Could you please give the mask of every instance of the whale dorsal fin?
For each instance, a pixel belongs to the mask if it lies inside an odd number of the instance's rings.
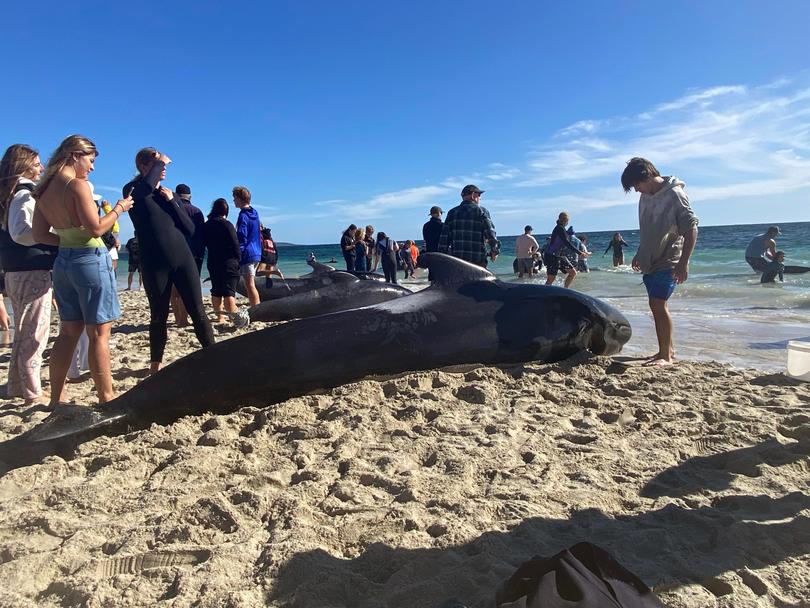
[[[335,268],[331,266],[318,262],[317,260],[311,259],[306,262],[313,268],[313,273],[318,273],[331,272],[335,271]]]
[[[359,278],[347,272],[341,271],[334,271],[329,274],[328,278],[334,282],[343,283],[356,283],[361,282]]]
[[[430,252],[422,254],[418,259],[419,267],[428,268],[430,273],[430,280],[432,285],[439,285],[443,287],[455,287],[470,282],[484,280],[495,280],[495,276],[486,269],[471,263],[443,253]]]

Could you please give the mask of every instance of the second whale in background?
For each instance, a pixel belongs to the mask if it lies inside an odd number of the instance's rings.
[[[246,310],[249,321],[285,321],[368,306],[411,295],[412,291],[398,285],[383,282],[363,280],[345,272],[335,271],[328,275],[330,283],[281,298],[264,301]],[[245,320],[237,320],[237,325],[242,325]]]

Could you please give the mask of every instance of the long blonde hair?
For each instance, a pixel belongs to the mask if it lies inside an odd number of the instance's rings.
[[[20,178],[34,165],[34,161],[38,155],[38,151],[25,144],[14,144],[7,149],[0,163],[0,224],[3,229],[7,228],[8,221],[9,205]]]
[[[82,156],[91,155],[98,156],[98,152],[93,142],[84,136],[74,134],[64,139],[51,156],[49,160],[43,176],[40,181],[35,190],[34,196],[37,198],[46,191],[49,184],[56,174],[60,172],[71,160],[75,160],[75,156]]]

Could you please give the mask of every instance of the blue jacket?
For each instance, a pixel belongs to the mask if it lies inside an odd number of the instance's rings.
[[[260,262],[261,256],[261,247],[260,222],[258,212],[252,207],[241,209],[237,220],[236,231],[239,242],[241,255],[240,264],[248,264]]]

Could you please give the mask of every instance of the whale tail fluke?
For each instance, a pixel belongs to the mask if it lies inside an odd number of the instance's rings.
[[[0,442],[0,471],[6,471],[41,462],[47,456],[59,456],[69,460],[80,443],[103,434],[113,425],[120,422],[126,415],[124,411],[113,413],[101,411],[95,408],[75,405],[60,405],[37,426],[19,436],[4,442]]]

